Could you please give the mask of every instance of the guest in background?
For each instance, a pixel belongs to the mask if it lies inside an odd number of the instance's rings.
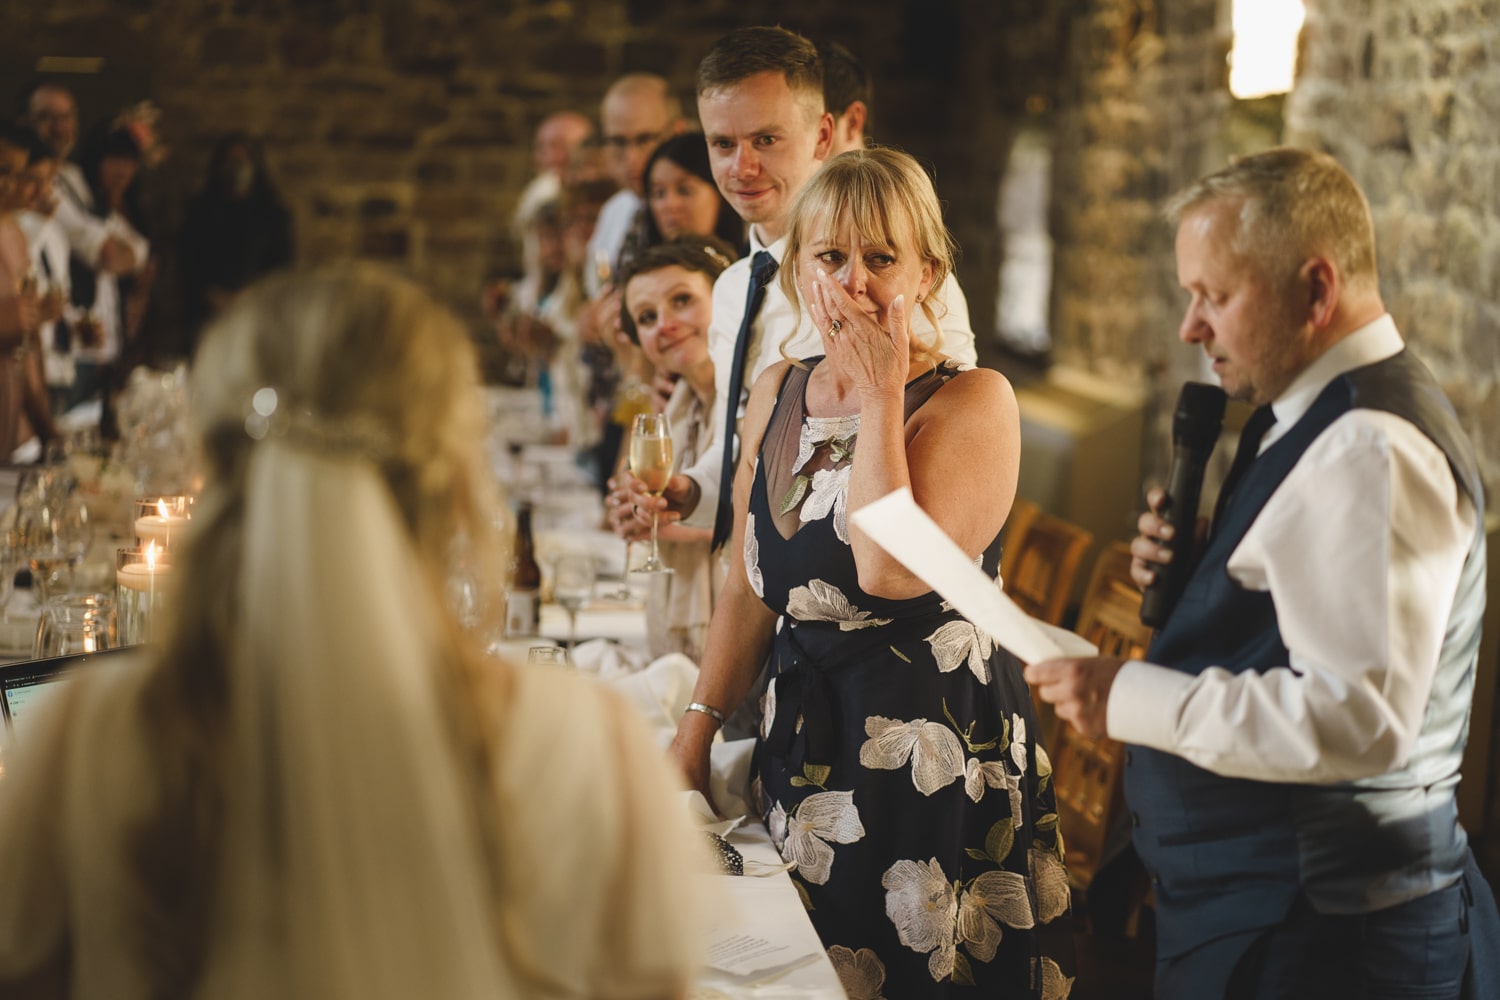
[[[24,126],[0,122],[0,460],[8,460],[15,449],[32,435],[26,416],[28,393],[27,369],[41,320],[41,306],[32,274],[28,242],[17,218],[32,198],[27,169],[35,134]]]
[[[558,226],[558,203],[565,180],[575,180],[570,171],[577,150],[587,143],[593,132],[592,122],[575,111],[562,111],[546,116],[536,130],[533,151],[535,175],[523,190],[512,218],[512,229],[521,246],[522,276],[517,288],[504,276],[487,282],[481,293],[481,308],[492,321],[508,313],[513,295],[517,309],[522,313],[532,312],[544,292],[550,290],[561,270],[559,262],[542,262],[539,241],[553,234]],[[545,210],[549,212],[548,219],[539,219],[538,214]],[[560,238],[553,247],[560,247]]]
[[[575,149],[593,134],[593,125],[585,116],[575,111],[560,111],[547,116],[537,127],[533,148],[534,175],[523,190],[513,218],[513,223],[517,232],[523,234],[528,223],[541,206],[558,198]]]
[[[655,368],[680,378],[665,406],[676,464],[690,464],[713,437],[714,429],[711,420],[715,370],[708,352],[707,335],[712,313],[712,284],[731,262],[732,247],[713,236],[683,236],[642,250],[628,260],[620,277],[623,294],[622,328]],[[660,559],[675,572],[653,576],[647,612],[648,636],[653,657],[680,651],[696,662],[701,659],[703,643],[723,573],[722,562],[711,557],[711,531],[675,524],[659,531]],[[617,534],[632,541],[650,536],[629,510],[629,492],[611,480],[610,521]]]
[[[113,123],[92,132],[80,149],[79,166],[88,189],[90,212],[102,222],[112,237],[131,247],[133,258],[140,263],[133,273],[122,275],[105,268],[93,269],[75,256],[71,279],[73,308],[69,318],[78,340],[75,346],[75,381],[69,400],[70,407],[99,394],[114,375],[113,366],[137,328],[151,290],[154,269],[150,257],[150,244],[142,232],[143,223],[140,202],[140,173],[144,150],[134,131],[120,124]]]
[[[646,203],[641,214],[637,252],[667,240],[689,235],[714,236],[731,247],[733,260],[743,255],[746,244],[744,223],[718,190],[710,168],[705,138],[702,133],[685,133],[668,138],[650,155],[645,168]]]
[[[184,320],[195,334],[188,351],[196,340],[196,332],[225,306],[234,294],[258,278],[291,262],[293,251],[291,220],[268,173],[260,144],[244,132],[233,132],[218,140],[213,149],[203,187],[186,205],[179,247],[181,281],[185,304]]]
[[[92,192],[79,165],[69,161],[78,140],[78,119],[76,102],[71,92],[60,84],[42,81],[31,84],[22,91],[20,114],[52,149],[60,164],[53,187],[57,201],[56,218],[68,240],[73,255],[91,269],[120,276],[130,274],[145,264],[146,251],[131,235],[114,231],[95,212]]]
[[[26,236],[39,298],[40,317],[39,340],[42,370],[51,412],[59,416],[64,412],[75,378],[71,328],[64,314],[65,308],[70,299],[70,251],[66,234],[56,218],[58,203],[55,187],[59,162],[51,146],[39,141],[33,148],[28,171],[32,193],[27,206],[17,219]]]
[[[486,657],[442,601],[451,553],[460,533],[477,579],[501,580],[506,562],[491,471],[484,465],[484,412],[473,348],[464,325],[414,286],[368,264],[278,275],[241,294],[207,330],[195,366],[194,418],[211,478],[195,509],[195,530],[173,566],[172,615],[163,641],[82,673],[35,712],[23,741],[7,755],[0,804],[0,983],[51,986],[53,996],[359,997],[374,1000],[537,996],[680,997],[692,973],[700,917],[691,901],[698,851],[665,766],[639,719],[609,690],[562,671],[522,671]]]
[[[849,49],[837,42],[826,41],[818,45],[818,53],[824,64],[824,94],[825,108],[834,118],[833,137],[830,157],[855,149],[864,148],[870,117],[872,86],[869,74]]]
[[[586,289],[591,299],[597,299],[610,283],[641,205],[644,191],[644,168],[649,155],[662,140],[687,128],[677,99],[672,96],[666,80],[654,74],[636,73],[621,77],[610,86],[601,105],[602,138],[607,165],[619,190],[604,205],[588,249],[592,266],[585,273]],[[607,307],[611,323],[619,308],[617,299]]]

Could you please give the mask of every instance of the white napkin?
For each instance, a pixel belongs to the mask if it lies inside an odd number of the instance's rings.
[[[662,742],[668,742],[675,733],[678,721],[689,702],[698,677],[698,668],[687,656],[674,653],[659,658],[642,669],[623,670],[616,665],[625,654],[619,647],[600,639],[580,644],[573,652],[580,670],[594,670],[633,705]]]

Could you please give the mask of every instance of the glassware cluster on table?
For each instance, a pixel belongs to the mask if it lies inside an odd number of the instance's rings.
[[[191,500],[184,495],[154,496],[132,501],[121,497],[138,492],[139,483],[168,477],[161,470],[127,469],[122,445],[106,450],[95,427],[75,430],[47,443],[40,465],[23,467],[15,477],[15,500],[0,516],[0,624],[6,652],[41,657],[98,651],[151,639],[153,615],[163,606],[174,532],[179,543],[191,514]],[[11,605],[17,573],[29,574],[35,619],[28,613],[12,618]],[[87,558],[102,542],[114,559]],[[112,551],[118,538],[135,538],[131,548]],[[174,435],[176,461],[180,467],[183,441]],[[171,479],[183,473],[176,466]]]
[[[511,504],[513,519],[507,529],[513,531],[512,562],[506,582],[503,634],[485,637],[491,650],[536,663],[570,663],[567,648],[553,652],[552,641],[571,648],[580,640],[580,616],[598,600],[626,605],[640,599],[625,577],[630,563],[628,548],[624,564],[611,557],[615,541],[609,538],[604,526],[602,499],[591,474],[580,462],[581,449],[556,443],[536,390],[507,387],[487,387],[491,432],[487,449],[491,465]],[[542,604],[552,604],[567,614],[566,632],[555,622],[543,625]],[[450,595],[459,595],[467,588],[450,582]]]

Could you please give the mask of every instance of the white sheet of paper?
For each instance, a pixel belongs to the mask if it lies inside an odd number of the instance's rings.
[[[1074,633],[1039,622],[1024,612],[969,558],[916,503],[909,489],[901,488],[851,514],[853,523],[950,603],[970,621],[1026,663],[1067,656],[1074,657],[1095,655],[1098,649]]]

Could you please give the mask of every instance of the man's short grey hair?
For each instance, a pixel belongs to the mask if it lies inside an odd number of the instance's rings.
[[[1238,228],[1232,249],[1255,260],[1269,277],[1300,266],[1309,257],[1320,254],[1332,260],[1346,282],[1356,283],[1377,281],[1374,229],[1369,203],[1353,179],[1333,157],[1320,152],[1284,147],[1235,159],[1229,167],[1204,177],[1172,198],[1165,207],[1166,219],[1174,225],[1211,204],[1238,203]]]

